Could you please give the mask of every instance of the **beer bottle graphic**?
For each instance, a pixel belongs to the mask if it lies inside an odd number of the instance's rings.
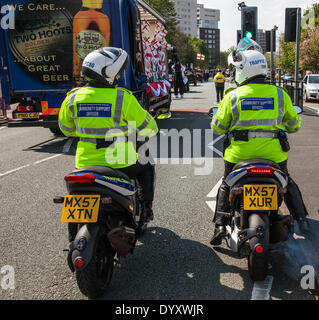
[[[110,21],[107,15],[102,11],[103,0],[82,0],[82,9],[74,16],[73,25],[73,77],[76,78],[80,77],[83,59],[91,52],[99,48],[109,46],[111,32]]]

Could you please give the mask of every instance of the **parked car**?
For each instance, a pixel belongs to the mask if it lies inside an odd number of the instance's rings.
[[[293,80],[294,78],[291,74],[287,73],[283,75],[282,78],[284,80]]]
[[[192,69],[188,69],[185,71],[185,75],[186,75],[188,79],[188,83],[191,83],[195,85],[193,86],[197,86],[197,80],[195,71],[191,70]]]
[[[319,74],[309,74],[308,76],[307,74],[303,80],[304,90],[304,99],[307,103],[310,99],[319,99]]]

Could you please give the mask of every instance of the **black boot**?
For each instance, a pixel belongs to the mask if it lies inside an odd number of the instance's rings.
[[[145,223],[147,223],[153,220],[154,218],[154,214],[152,208],[152,202],[150,201],[145,201],[143,204],[143,210],[145,214],[144,217],[145,215]]]
[[[290,213],[297,222],[299,226],[299,228],[302,233],[306,233],[310,231],[310,227],[309,222],[307,218],[308,212],[304,203],[301,192],[299,188],[295,182],[289,177],[287,189],[287,193],[285,197],[285,202],[288,209]]]
[[[221,245],[222,241],[222,240],[226,235],[226,230],[225,226],[221,225],[215,225],[214,235],[213,236],[210,241],[210,244],[214,246],[216,246]]]

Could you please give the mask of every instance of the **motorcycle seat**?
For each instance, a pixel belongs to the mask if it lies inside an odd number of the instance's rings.
[[[270,160],[262,159],[249,159],[238,163],[233,167],[233,171],[250,165],[268,165],[273,167],[276,169],[281,170],[280,166],[276,163]]]
[[[82,168],[73,171],[72,173],[87,172],[95,172],[100,174],[104,176],[112,177],[117,178],[121,178],[130,181],[131,179],[124,173],[120,171],[109,167],[103,166],[95,166],[91,165],[93,166],[80,167]]]

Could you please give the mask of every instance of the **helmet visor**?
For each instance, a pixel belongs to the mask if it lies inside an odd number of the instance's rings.
[[[243,37],[239,42],[236,49],[237,52],[241,51],[254,50],[258,51],[263,54],[263,50],[261,46],[258,43],[251,39],[246,37]]]

